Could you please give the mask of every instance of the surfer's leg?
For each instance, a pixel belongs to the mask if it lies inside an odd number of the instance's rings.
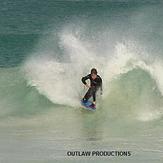
[[[87,102],[88,100],[92,95],[92,89],[90,87],[87,92],[83,98],[83,102]]]
[[[93,90],[92,94],[93,98],[93,103],[95,106],[96,102],[96,93],[99,89],[99,87],[95,87]]]
[[[92,96],[93,94],[93,104],[95,104],[96,100],[96,90],[94,88],[93,92]]]

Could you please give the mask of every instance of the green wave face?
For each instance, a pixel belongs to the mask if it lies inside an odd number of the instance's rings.
[[[108,87],[109,91],[108,95],[105,98],[103,102],[104,108],[107,109],[108,107],[108,111],[109,113],[111,109],[111,112],[110,117],[114,116],[117,118],[121,117],[126,118],[131,118],[135,119],[136,118],[144,121],[149,120],[153,118],[158,118],[161,116],[162,108],[161,109],[162,103],[162,95],[156,84],[155,80],[153,79],[147,71],[143,70],[140,68],[136,68],[124,74],[120,75],[115,79],[112,81]]]

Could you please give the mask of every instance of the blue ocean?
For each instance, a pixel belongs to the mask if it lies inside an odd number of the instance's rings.
[[[110,0],[106,1],[94,0],[63,0],[6,0],[4,1],[0,0],[0,7],[0,162],[5,163],[38,163],[73,162],[106,163],[110,162],[117,163],[163,163],[163,58],[163,4],[161,0]],[[103,95],[97,94],[97,108],[95,112],[87,111],[81,108],[80,100],[87,90],[81,82],[81,78],[89,73],[92,67],[97,68],[99,74],[103,80]],[[128,151],[132,152],[130,156],[123,155],[113,156],[68,156],[67,151],[118,151],[123,152]]]

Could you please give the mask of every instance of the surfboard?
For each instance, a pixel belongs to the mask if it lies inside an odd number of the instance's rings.
[[[81,100],[81,105],[82,105],[84,109],[92,111],[95,111],[96,109],[96,107],[91,101],[83,102],[83,100]]]

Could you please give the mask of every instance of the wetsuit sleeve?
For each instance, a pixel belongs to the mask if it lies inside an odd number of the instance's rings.
[[[82,77],[82,80],[81,78],[82,83],[86,85],[86,80],[89,79],[90,79],[90,75],[86,75],[88,76]]]
[[[102,94],[103,89],[102,84],[102,80],[100,76],[100,89]]]

